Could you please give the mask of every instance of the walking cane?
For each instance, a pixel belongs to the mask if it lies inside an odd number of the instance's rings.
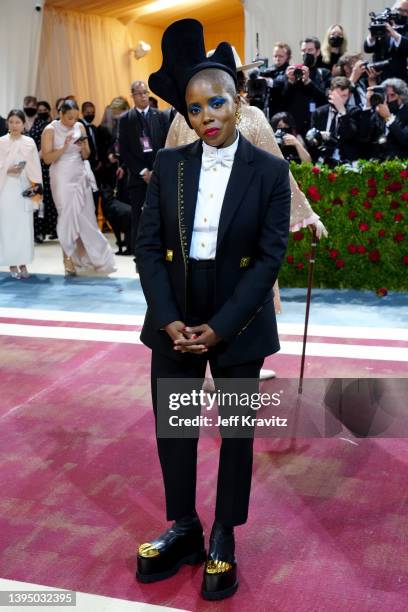
[[[313,227],[312,233],[311,252],[309,261],[308,280],[307,293],[306,308],[303,341],[303,347],[301,361],[300,376],[299,380],[298,395],[302,394],[303,388],[303,383],[305,360],[308,327],[309,319],[311,298],[313,279],[317,248],[317,241],[316,228]]]

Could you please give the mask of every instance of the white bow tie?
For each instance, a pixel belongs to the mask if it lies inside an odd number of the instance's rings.
[[[229,151],[225,152],[220,149],[216,149],[212,150],[204,150],[202,158],[202,167],[204,170],[208,170],[215,166],[218,163],[225,167],[231,168],[233,164],[234,160],[235,153]]]

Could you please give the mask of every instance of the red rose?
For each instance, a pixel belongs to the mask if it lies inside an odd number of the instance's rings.
[[[338,251],[335,249],[331,249],[330,248],[329,253],[330,258],[335,259],[338,257]]]
[[[344,268],[345,264],[344,260],[337,260],[336,263],[336,267],[339,269]]]
[[[304,237],[304,233],[302,231],[298,231],[293,233],[293,239],[296,241],[301,241]]]
[[[400,232],[394,235],[394,241],[397,242],[402,242],[404,239],[404,234],[401,232]]]
[[[373,249],[375,250],[370,251],[369,256],[370,261],[374,263],[379,262],[381,258],[381,255],[378,249]]]
[[[363,206],[367,209],[368,209],[372,208],[372,204],[368,201],[364,201],[363,204]]]
[[[332,202],[333,205],[343,205],[343,200],[340,198],[334,198]]]
[[[357,212],[353,210],[351,210],[348,215],[351,220],[355,218],[356,216],[357,218]]]
[[[385,230],[384,229],[380,229],[378,233],[379,238],[380,237],[384,237],[386,234]]]
[[[402,213],[397,213],[396,215],[395,213],[394,220],[395,222],[399,222],[403,220],[404,217],[403,217]]]
[[[392,182],[386,187],[386,191],[392,192],[396,192],[401,190],[403,185],[402,184],[401,182]]]
[[[377,189],[375,188],[371,188],[367,193],[367,197],[370,198],[375,198],[377,195]]]
[[[347,248],[349,253],[351,254],[355,254],[357,252],[357,248],[356,245],[352,244],[349,244]]]
[[[315,185],[313,185],[308,188],[307,192],[309,196],[312,200],[316,202],[321,200],[322,197],[318,189]]]
[[[377,182],[375,178],[369,178],[367,181],[368,188],[369,187],[375,187],[377,186]]]
[[[354,196],[358,194],[359,193],[359,189],[357,187],[353,187],[350,192],[352,196]]]
[[[376,293],[379,297],[383,297],[387,295],[388,294],[388,290],[385,288],[380,288],[378,289],[377,289]]]
[[[320,168],[316,166],[312,167],[312,173],[317,175],[318,174],[320,173]]]
[[[367,253],[366,252],[366,247],[363,245],[359,245],[357,248],[358,253],[361,254]]]
[[[294,257],[292,255],[288,255],[290,256],[287,256],[287,261],[289,264],[293,264],[294,262]]]
[[[383,214],[381,212],[377,211],[374,214],[374,218],[379,221],[380,220],[383,218]]]
[[[337,178],[337,174],[333,172],[330,172],[327,177],[330,183],[334,182]]]
[[[408,201],[408,192],[405,192],[401,194],[400,198],[404,201]]]
[[[391,200],[390,207],[393,209],[395,209],[399,207],[399,202],[394,200],[392,202]]]
[[[359,226],[360,231],[364,232],[369,230],[369,225],[365,223],[360,223]]]
[[[385,172],[384,175],[384,180],[389,180],[391,177],[391,175],[387,172]]]
[[[400,173],[401,178],[406,179],[408,178],[408,170],[401,170]]]
[[[408,255],[406,255],[402,257],[402,260],[403,264],[408,266]]]
[[[299,262],[296,267],[297,267],[298,270],[300,270],[304,269],[304,264],[301,262]]]

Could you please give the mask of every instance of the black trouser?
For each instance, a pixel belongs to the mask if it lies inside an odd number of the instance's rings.
[[[145,200],[147,188],[147,185],[144,181],[139,184],[133,185],[128,187],[129,198],[132,209],[131,239],[131,249],[133,254],[135,254],[136,240],[138,227],[142,209]]]
[[[253,433],[252,428],[246,437],[223,437],[220,450],[215,518],[225,525],[232,526],[245,523],[247,519],[252,473],[253,449]],[[160,378],[174,379],[174,392],[181,391],[177,379],[197,379],[200,388],[204,377],[208,360],[218,390],[231,392],[235,389],[236,381],[242,379],[252,379],[250,384],[252,392],[257,392],[259,373],[263,363],[263,359],[248,363],[221,367],[218,363],[217,351],[210,351],[205,355],[184,354],[182,361],[177,361],[156,351],[152,351],[151,376],[153,406],[156,418],[158,413],[157,382]],[[197,453],[198,437],[168,438],[157,436],[158,452],[162,470],[165,489],[167,520],[176,520],[195,510]],[[187,324],[206,323],[214,311],[213,305],[214,289],[214,265],[195,265],[192,262],[189,280],[190,315]],[[217,379],[232,379],[225,385],[217,384]],[[192,388],[199,390],[195,384]]]

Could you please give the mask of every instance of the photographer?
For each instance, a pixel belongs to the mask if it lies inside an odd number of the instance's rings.
[[[271,120],[271,126],[275,133],[275,138],[281,150],[283,155],[287,161],[294,161],[298,163],[305,162],[309,163],[313,160],[305,147],[302,137],[297,134],[294,119],[289,113],[283,112],[274,115]]]
[[[337,65],[338,76],[344,76],[350,81],[351,87],[351,93],[349,103],[350,106],[358,106],[362,111],[366,105],[367,88],[373,86],[377,85],[379,75],[382,68],[381,62],[375,64],[371,64],[362,59],[362,54],[344,54],[340,59]]]
[[[304,39],[301,44],[301,50],[303,58],[303,65],[290,65],[286,71],[286,81],[282,95],[285,108],[288,112],[292,114],[295,120],[297,131],[304,137],[310,126],[311,113],[318,107],[326,103],[327,101],[326,91],[329,87],[331,78],[330,71],[324,68],[318,68],[316,65],[317,61],[320,56],[320,43],[318,39],[314,37],[309,37]]]
[[[374,157],[381,160],[399,157],[408,158],[408,85],[400,79],[387,79],[379,87],[369,88],[367,95],[367,109],[361,114],[360,127],[360,137],[366,146],[366,158]]]
[[[399,78],[406,81],[408,76],[407,69],[408,45],[408,0],[400,0],[395,3],[391,12],[385,10],[382,14],[376,15],[372,14],[372,22],[369,27],[369,34],[364,44],[364,51],[367,53],[373,53],[373,62],[376,62],[388,59],[390,62],[388,66],[383,69],[382,76],[383,79],[392,78]]]
[[[312,127],[319,132],[322,140],[321,146],[316,147],[315,156],[317,160],[334,165],[340,163],[351,162],[358,159],[358,148],[356,144],[356,138],[358,134],[358,119],[360,112],[358,108],[348,106],[352,86],[346,77],[335,77],[332,81],[329,96],[329,103],[319,108],[313,113],[311,121]],[[314,138],[319,137],[314,130]],[[307,137],[311,141],[309,133]]]
[[[267,82],[269,87],[269,117],[273,117],[275,114],[284,110],[285,106],[282,96],[283,89],[286,82],[285,74],[290,62],[292,54],[291,48],[285,43],[281,42],[277,42],[274,47],[273,54],[273,59],[274,65],[269,68],[269,69],[261,71],[261,75],[267,78]]]

